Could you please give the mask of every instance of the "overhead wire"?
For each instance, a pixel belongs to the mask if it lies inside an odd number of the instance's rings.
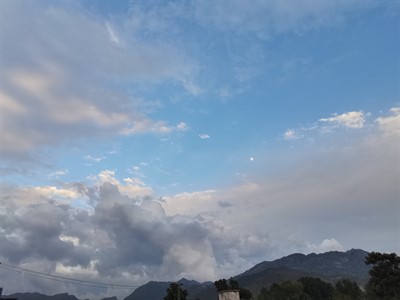
[[[124,289],[133,289],[139,287],[139,286],[119,284],[100,282],[91,281],[79,279],[71,278],[63,276],[50,274],[32,270],[23,268],[17,266],[2,262],[0,262],[0,269],[2,269],[15,272],[34,277],[66,283],[86,286],[93,287],[101,288]]]

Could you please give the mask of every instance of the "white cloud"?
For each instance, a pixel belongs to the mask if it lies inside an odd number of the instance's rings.
[[[341,114],[333,114],[332,117],[326,118],[322,118],[318,121],[325,123],[332,124],[330,125],[334,127],[338,126],[341,126],[354,129],[358,129],[363,128],[365,121],[365,114],[361,111],[350,111],[352,112],[348,112]]]
[[[285,140],[292,140],[300,138],[298,137],[300,136],[296,133],[297,132],[291,129],[288,129],[284,134],[283,136]]]
[[[167,196],[163,197],[164,202],[163,206],[167,215],[174,215],[178,214],[187,215],[191,215],[191,213],[197,214],[201,211],[197,210],[201,207],[206,210],[209,209],[209,206],[218,207],[215,196],[216,190],[206,190],[202,191],[187,193],[188,192],[178,194],[171,196]]]
[[[332,251],[342,251],[345,249],[344,248],[336,239],[332,238],[330,239],[325,239],[319,244],[312,244],[308,243],[307,246],[309,252],[320,253],[322,253]]]
[[[120,40],[118,36],[115,32],[114,30],[109,22],[107,22],[106,21],[105,26],[108,32],[110,37],[110,41],[118,45],[120,44]]]
[[[399,138],[400,132],[400,108],[398,107],[394,107],[390,109],[391,114],[390,116],[380,117],[376,119],[376,121],[379,127],[379,129],[383,131],[385,135],[392,136]]]
[[[286,140],[294,140],[306,137],[310,139],[314,139],[319,134],[324,133],[322,134],[332,133],[341,128],[358,129],[364,128],[368,120],[367,117],[371,115],[370,113],[365,113],[361,111],[352,111],[348,112],[345,112],[341,114],[334,113],[331,117],[325,118],[321,118],[316,122],[294,129],[288,129],[284,132],[283,137]]]
[[[183,132],[188,131],[190,128],[186,123],[182,122],[179,123],[175,126],[170,126],[167,122],[163,121],[153,121],[149,119],[145,118],[140,120],[135,121],[132,126],[123,129],[120,133],[127,135],[138,134],[142,134],[148,132],[163,134],[167,134],[178,131]]]
[[[63,176],[68,174],[70,172],[66,169],[62,170],[61,170],[53,172],[49,174],[48,173],[48,178],[55,178],[57,179]]]
[[[199,137],[202,139],[208,139],[211,137],[207,134],[199,134]]]
[[[38,187],[28,188],[28,190],[31,189],[40,195],[45,197],[52,198],[74,199],[80,197],[79,193],[74,189],[60,188],[53,186],[42,186]]]
[[[179,131],[187,131],[191,128],[186,124],[187,123],[181,122],[176,126],[176,130]]]
[[[110,183],[116,186],[123,195],[133,198],[149,196],[153,194],[151,187],[147,186],[144,181],[139,178],[134,177],[124,178],[122,184],[116,177],[116,172],[113,170],[103,170],[96,176],[92,176],[91,180],[95,182],[95,184],[99,186],[105,183]],[[144,177],[139,174],[138,175],[140,177]]]

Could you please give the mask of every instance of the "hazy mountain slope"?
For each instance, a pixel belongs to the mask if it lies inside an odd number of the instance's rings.
[[[368,278],[369,267],[365,265],[364,260],[368,252],[357,249],[353,249],[346,252],[340,252],[336,251],[319,254],[293,254],[271,262],[266,261],[259,264],[239,275],[235,276],[241,287],[250,289],[256,296],[262,287],[268,287],[275,282],[280,282],[284,280],[295,280],[303,276],[318,277],[327,281],[334,282],[342,278],[348,278],[355,281],[361,285],[365,284]],[[160,300],[165,296],[169,283],[149,283],[137,289],[128,297],[124,300],[137,300],[141,299],[152,300]],[[217,295],[216,291],[212,283],[202,284],[192,281],[182,279],[183,287],[188,290],[190,300],[198,299],[203,300],[216,299]]]
[[[257,295],[262,287],[268,287],[275,282],[280,282],[284,280],[295,280],[303,276],[318,277],[324,280],[334,282],[342,278],[348,278],[355,281],[360,285],[364,285],[368,279],[368,272],[370,267],[365,265],[364,260],[368,252],[357,249],[353,249],[346,252],[342,252],[334,251],[321,254],[294,254],[272,261],[265,261],[255,266],[241,274],[233,277],[238,281],[240,286],[251,290],[253,295]],[[132,292],[125,300],[162,300],[171,282],[157,282],[151,281]],[[192,280],[182,279],[178,281],[189,293],[189,300],[208,300],[217,299],[217,294],[212,282],[201,283]],[[48,296],[37,293],[20,293],[7,296],[17,298],[20,300],[78,300],[75,296],[66,294],[60,294],[52,296]]]
[[[68,293],[64,293],[58,294],[51,296],[38,293],[16,293],[14,294],[8,295],[3,297],[2,299],[12,298],[16,298],[19,300],[80,300],[77,298],[73,295],[69,295]],[[117,298],[115,297],[111,297],[102,299],[103,300],[117,300]]]
[[[125,298],[125,300],[137,300],[141,299],[152,300],[158,300],[162,299],[166,295],[166,291],[169,286],[171,282],[154,282],[152,281],[136,289],[132,294]],[[196,281],[190,280],[184,278],[178,281],[182,286],[185,289],[189,292],[189,299],[196,299],[200,293],[205,297],[209,296],[209,290],[214,293],[213,283],[211,282],[200,283]],[[211,299],[213,298],[205,298],[207,299]]]
[[[46,295],[38,293],[17,293],[2,297],[6,299],[9,298],[16,298],[19,300],[79,300],[75,296],[64,293],[51,296]]]
[[[237,277],[245,276],[262,272],[268,269],[285,268],[318,274],[324,277],[346,276],[356,281],[360,284],[364,284],[368,277],[369,266],[365,265],[365,256],[369,253],[360,249],[351,249],[351,250],[344,252],[335,251],[318,254],[313,253],[308,255],[300,254],[293,254],[271,262],[267,261],[261,263],[239,275]]]

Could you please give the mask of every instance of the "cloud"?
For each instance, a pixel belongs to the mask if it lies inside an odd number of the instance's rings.
[[[140,119],[142,120],[135,121],[130,128],[126,128],[122,130],[122,133],[126,135],[139,134],[150,132],[162,134],[168,134],[174,132],[184,132],[189,130],[190,128],[186,123],[182,122],[179,123],[175,126],[170,126],[167,122],[163,121],[159,121],[155,122],[149,119]]]
[[[298,139],[299,137],[299,136],[294,130],[290,129],[288,129],[284,134],[283,136],[285,140],[291,140]]]
[[[187,131],[191,128],[186,124],[187,123],[181,122],[176,126],[176,130],[179,131]]]
[[[157,88],[166,84],[175,83],[177,88],[185,91],[188,85],[195,86],[196,64],[186,56],[181,48],[166,41],[145,39],[128,24],[126,16],[118,21],[118,26],[110,21],[105,22],[88,13],[80,5],[67,4],[6,2],[2,7],[2,21],[8,25],[1,28],[3,61],[1,76],[2,83],[1,94],[1,108],[3,112],[2,156],[6,163],[13,164],[24,161],[40,161],[40,149],[62,145],[68,140],[72,144],[82,138],[101,138],[124,134],[133,134],[151,132],[169,133],[180,128],[169,126],[167,121],[150,119],[147,115],[146,100],[138,96],[134,86],[152,87]],[[73,27],[80,29],[73,32],[69,29]],[[24,47],[19,43],[24,40]]]
[[[102,157],[98,157],[90,155],[87,155],[83,157],[85,158],[83,159],[91,161],[96,162],[96,163],[101,161],[105,159],[107,157],[100,156]]]
[[[32,191],[46,197],[30,198],[30,202],[23,206],[19,204],[23,195],[18,187],[10,187],[3,192],[2,197],[7,197],[8,201],[0,201],[0,237],[2,241],[0,248],[0,257],[2,261],[18,264],[37,271],[98,281],[110,281],[128,284],[143,284],[149,280],[177,280],[183,276],[201,280],[217,278],[218,264],[214,256],[214,248],[209,237],[210,223],[207,227],[197,220],[186,216],[175,215],[167,216],[159,202],[149,197],[131,197],[130,190],[123,189],[124,185],[143,184],[137,180],[125,179],[123,185],[116,181],[113,171],[105,171],[99,176],[104,182],[94,186],[76,186],[76,193],[81,193],[93,207],[89,212],[81,207],[74,207],[70,204],[57,202],[51,193],[44,193],[45,190],[56,191],[60,189],[36,186]],[[56,283],[49,289],[44,282],[31,279],[27,276],[22,284],[20,280],[8,281],[16,278],[3,278],[1,282],[7,282],[8,292],[22,291],[29,287],[36,291],[51,291],[59,292],[68,287],[72,294],[81,295],[94,290],[88,289],[77,289],[73,286],[67,287]]]
[[[378,118],[374,128],[361,132],[357,140],[335,141],[335,148],[325,144],[323,149],[305,150],[290,167],[281,169],[278,176],[269,173],[263,168],[248,176],[248,180],[240,185],[236,183],[217,190],[208,190],[165,196],[159,199],[145,182],[137,177],[118,179],[115,170],[105,170],[94,176],[92,184],[74,183],[57,186],[39,186],[28,188],[4,185],[0,203],[0,259],[43,272],[72,275],[77,278],[85,273],[85,279],[101,281],[109,280],[129,284],[142,284],[150,280],[176,280],[183,276],[201,280],[211,280],[236,274],[263,260],[269,260],[295,252],[305,253],[347,249],[356,247],[371,251],[393,251],[395,244],[398,196],[397,143],[392,131],[399,120],[398,109],[392,109],[390,114]],[[24,287],[15,277],[5,277],[4,281],[11,290],[24,290],[28,286],[37,291],[62,292],[64,287],[55,284],[50,288],[43,283],[27,279]],[[83,295],[93,291],[80,291],[68,286],[69,292]]]
[[[350,111],[352,112],[348,112],[341,114],[333,114],[333,116],[328,118],[322,118],[318,121],[329,124],[333,127],[341,126],[354,129],[358,129],[363,128],[365,121],[365,114],[361,111]]]
[[[62,170],[61,170],[53,172],[49,174],[48,173],[48,178],[53,178],[57,179],[63,176],[68,174],[70,172],[66,169]]]
[[[340,114],[334,113],[331,117],[325,118],[321,118],[316,122],[294,129],[288,129],[284,132],[283,137],[286,141],[295,140],[306,137],[310,138],[314,138],[321,134],[333,133],[340,129],[360,129],[365,128],[366,123],[367,125],[368,117],[372,114],[359,111],[350,111]],[[379,123],[379,118],[375,121]]]
[[[211,137],[207,134],[199,134],[199,137],[202,139],[208,139]]]
[[[110,23],[106,21],[105,26],[110,36],[110,41],[118,45],[120,44],[120,40],[118,36],[115,32]]]
[[[342,251],[345,249],[344,248],[336,239],[332,238],[333,239],[324,239],[321,243],[317,245],[313,244],[308,244],[307,247],[308,247],[310,252],[319,253],[323,253],[331,251]]]
[[[378,125],[380,130],[383,131],[386,136],[391,136],[399,138],[400,130],[400,108],[398,107],[394,107],[390,109],[391,115],[377,118],[376,121]]]

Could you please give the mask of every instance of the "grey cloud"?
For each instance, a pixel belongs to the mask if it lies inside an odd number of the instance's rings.
[[[199,220],[182,215],[167,216],[159,202],[147,197],[143,198],[140,205],[135,204],[137,200],[122,195],[117,186],[105,181],[101,186],[88,188],[81,184],[75,186],[81,190],[93,189],[96,191],[85,194],[96,198],[87,201],[96,205],[91,213],[80,208],[61,203],[56,200],[36,198],[32,190],[32,200],[25,203],[16,198],[26,195],[18,191],[18,187],[10,187],[5,190],[8,195],[7,202],[0,202],[0,237],[2,241],[0,248],[0,260],[17,264],[26,263],[38,271],[55,273],[57,263],[66,267],[93,268],[97,274],[90,274],[88,278],[99,281],[111,279],[128,284],[141,284],[149,280],[157,280],[178,279],[184,276],[200,280],[213,279],[217,273],[218,264],[214,254],[222,250],[214,250],[218,245],[211,237],[212,225],[206,225]],[[45,289],[45,284],[30,279],[30,284],[38,290]],[[128,273],[136,279],[129,281],[120,274]],[[75,276],[80,276],[78,271]],[[59,285],[61,292],[63,287]]]
[[[69,222],[70,214],[67,206],[55,204],[53,201],[46,201],[43,203],[35,205],[30,205],[21,210],[18,214],[10,215],[2,215],[1,229],[2,242],[0,246],[0,251],[1,255],[6,257],[9,262],[18,263],[26,258],[33,257],[38,257],[46,259],[50,261],[61,261],[68,265],[78,265],[87,266],[89,262],[89,252],[84,248],[76,247],[70,242],[63,241],[59,237],[64,231],[64,226]]]

